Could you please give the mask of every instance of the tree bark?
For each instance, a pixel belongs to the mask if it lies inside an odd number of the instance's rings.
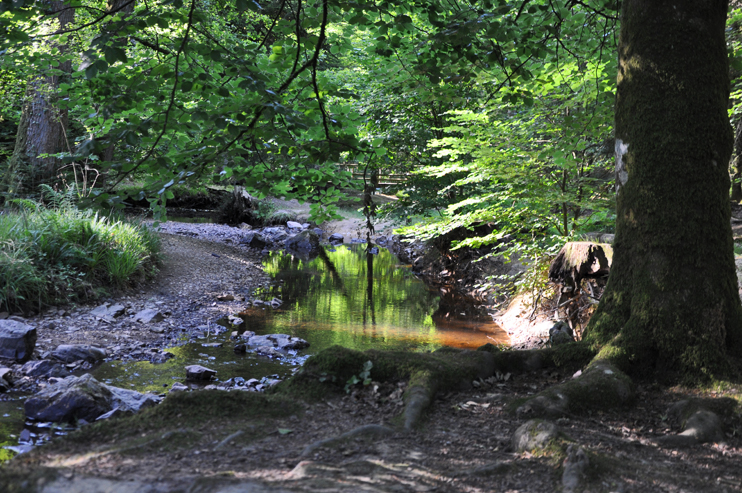
[[[738,203],[742,200],[742,121],[741,119],[736,128],[734,146],[734,151],[730,168],[731,168],[733,172],[731,190],[731,200]]]
[[[724,32],[728,0],[624,0],[619,47],[619,65],[616,115],[617,224],[613,263],[606,291],[586,331],[586,339],[603,348],[597,358],[614,360],[623,371],[673,381],[695,379],[722,374],[729,369],[729,355],[742,349],[742,311],[736,277],[730,219],[728,162],[733,148],[733,133],[727,115],[729,84]]]
[[[56,95],[61,77],[56,74],[40,74],[29,83],[18,129],[14,151],[6,170],[5,181],[6,189],[12,194],[31,189],[39,184],[52,182],[58,170],[59,160],[54,157],[38,157],[42,154],[54,154],[68,150],[66,133],[68,120],[67,111],[56,106]],[[65,30],[74,20],[74,9],[63,10],[66,5],[63,1],[56,0],[49,3],[52,12],[60,11],[55,20],[59,25],[59,31]],[[65,73],[71,73],[71,61],[65,61],[56,68]],[[55,47],[59,49],[60,53],[64,53],[66,47],[56,44],[53,38],[47,38],[49,48]]]

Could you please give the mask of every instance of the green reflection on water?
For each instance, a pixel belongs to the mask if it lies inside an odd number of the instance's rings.
[[[217,371],[218,380],[223,381],[239,376],[246,379],[255,378],[259,379],[268,375],[277,374],[283,377],[290,375],[292,369],[295,365],[280,363],[251,353],[243,354],[235,354],[226,334],[214,338],[201,340],[177,347],[170,348],[166,351],[176,356],[162,364],[153,364],[148,361],[126,362],[117,361],[105,363],[91,373],[95,378],[110,385],[139,391],[159,393],[168,390],[175,381],[184,382],[186,365],[198,364]],[[222,342],[224,347],[203,347],[201,343]]]
[[[274,252],[264,260],[264,270],[275,279],[277,285],[264,294],[265,298],[277,297],[284,301],[279,310],[252,308],[243,313],[248,329],[261,333],[286,333],[307,339],[313,344],[312,351],[336,344],[358,349],[375,348],[401,348],[434,349],[443,345],[474,347],[493,341],[493,334],[502,339],[503,332],[490,321],[472,318],[451,323],[436,316],[441,304],[441,297],[419,280],[386,249],[380,249],[378,255],[366,254],[364,244],[324,250],[317,258],[306,260],[281,252]]]
[[[20,400],[10,400],[6,401],[0,401],[0,464],[13,458],[16,454],[15,452],[4,448],[6,446],[13,446],[18,445],[18,436],[23,428],[25,417],[23,407],[23,402]]]

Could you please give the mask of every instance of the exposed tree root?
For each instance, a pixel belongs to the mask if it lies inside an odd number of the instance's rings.
[[[670,435],[659,438],[655,441],[660,447],[671,448],[689,447],[700,443],[717,442],[723,441],[725,437],[724,430],[724,423],[722,417],[727,418],[732,417],[739,404],[733,399],[726,398],[722,399],[689,399],[680,401],[671,407],[667,416],[679,424],[683,431],[676,435]]]
[[[456,390],[471,387],[473,380],[490,378],[496,371],[516,373],[551,367],[583,367],[595,354],[585,345],[575,343],[538,351],[502,351],[491,345],[486,345],[475,351],[470,351],[444,347],[432,353],[416,353],[370,350],[362,352],[336,346],[327,349],[308,359],[302,370],[289,380],[275,388],[274,392],[291,394],[313,400],[323,399],[329,393],[338,393],[361,379],[357,378],[371,362],[370,378],[376,382],[408,380],[409,384],[404,396],[405,408],[399,419],[399,425],[405,431],[410,431],[418,424],[438,391]]]
[[[547,417],[556,417],[568,414],[577,414],[587,410],[609,409],[630,404],[634,397],[634,384],[628,377],[613,366],[605,362],[599,361],[592,364],[584,373],[570,381],[551,387],[528,399],[511,403],[510,409],[520,416]]]
[[[382,437],[390,435],[394,433],[394,429],[386,426],[375,424],[371,424],[361,426],[340,435],[314,442],[305,447],[299,457],[307,457],[320,448],[325,447],[332,446],[354,438],[365,437]]]

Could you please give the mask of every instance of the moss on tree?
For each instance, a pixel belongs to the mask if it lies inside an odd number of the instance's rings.
[[[742,307],[737,289],[730,221],[728,161],[732,150],[733,137],[727,114],[729,87],[726,47],[724,33],[727,5],[725,0],[698,1],[634,0],[624,2],[620,39],[618,86],[616,110],[617,196],[617,220],[613,264],[607,288],[585,334],[586,341],[602,348],[597,358],[609,360],[631,375],[653,376],[665,381],[696,380],[730,372],[729,355],[742,351]]]

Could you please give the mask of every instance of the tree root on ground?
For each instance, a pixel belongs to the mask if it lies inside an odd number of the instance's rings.
[[[532,397],[510,403],[510,410],[523,417],[558,417],[570,414],[579,414],[583,411],[606,409],[628,405],[634,400],[634,385],[630,378],[607,362],[598,361],[591,364],[586,371],[574,379],[547,389]]]
[[[359,377],[371,363],[368,377],[377,382],[408,380],[409,384],[404,396],[405,408],[397,423],[406,432],[415,428],[432,402],[437,392],[471,388],[473,380],[490,378],[496,371],[517,373],[551,367],[583,367],[595,354],[585,345],[575,343],[538,351],[501,351],[496,347],[488,344],[474,351],[444,347],[432,353],[412,353],[401,351],[388,351],[370,350],[363,352],[336,346],[331,347],[309,358],[302,369],[290,379],[273,389],[278,393],[290,394],[312,400],[324,399],[328,394],[340,392],[365,379]]]
[[[688,399],[677,402],[668,411],[668,417],[679,424],[683,431],[676,435],[668,435],[655,440],[658,446],[666,448],[674,448],[687,447],[702,443],[715,442],[721,442],[725,439],[723,418],[732,418],[739,405],[734,399],[728,398],[720,399]]]
[[[394,429],[386,426],[375,424],[363,425],[340,435],[314,442],[305,447],[299,457],[307,457],[320,448],[335,445],[354,438],[369,437],[369,438],[378,437],[384,437],[394,434]]]

